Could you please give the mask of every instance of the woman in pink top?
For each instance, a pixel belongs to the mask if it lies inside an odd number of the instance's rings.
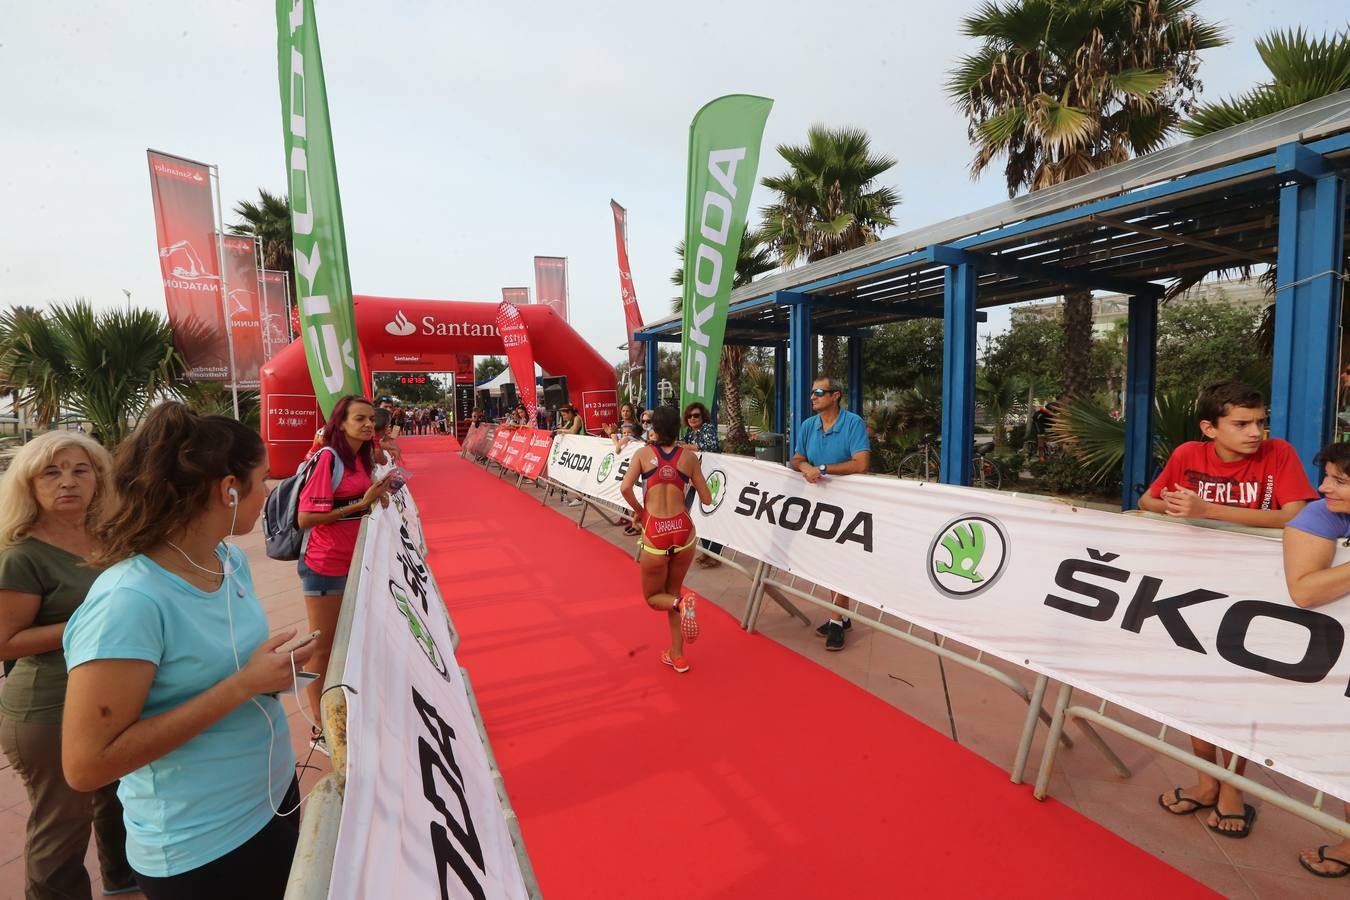
[[[320,457],[302,491],[299,502],[298,525],[309,532],[306,547],[298,562],[310,629],[320,631],[306,669],[321,676],[307,687],[310,708],[318,713],[322,691],[321,682],[326,671],[343,594],[360,527],[360,521],[376,501],[387,506],[388,480],[372,481],[375,422],[374,407],[366,398],[346,395],[335,406],[324,430]],[[334,491],[333,480],[335,454],[342,466],[342,477]],[[327,754],[320,731],[312,735],[312,746]]]

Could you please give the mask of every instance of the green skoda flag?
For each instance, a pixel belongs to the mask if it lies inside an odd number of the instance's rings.
[[[344,394],[363,394],[358,364],[358,344],[336,170],[313,0],[277,0],[278,65],[293,233],[293,247],[298,312],[307,361],[318,404],[326,417]]]
[[[711,409],[713,405],[736,264],[756,177],[763,131],[773,100],[749,95],[729,95],[711,101],[700,110],[691,122],[684,266],[681,377],[681,407],[698,400]]]

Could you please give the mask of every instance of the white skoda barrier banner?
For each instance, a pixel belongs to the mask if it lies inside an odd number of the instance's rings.
[[[548,458],[547,475],[553,481],[571,490],[626,508],[627,504],[620,492],[620,487],[632,456],[641,445],[629,444],[622,452],[615,452],[612,440],[598,437],[571,435],[555,436]]]
[[[423,560],[417,510],[405,489],[388,508],[375,507],[367,530],[357,603],[346,664],[346,681],[357,689],[348,693],[348,762],[346,788],[329,896],[333,900],[379,897],[436,898],[524,898],[528,896],[460,672],[453,656],[448,620],[440,593]]]
[[[710,453],[702,461],[714,502],[692,508],[698,533],[835,591],[1188,732],[1341,798],[1350,792],[1350,653],[1343,653],[1350,600],[1314,610],[1295,607],[1286,591],[1280,542],[1235,533],[1077,508],[986,491],[867,476],[825,477],[814,485],[779,465]]]

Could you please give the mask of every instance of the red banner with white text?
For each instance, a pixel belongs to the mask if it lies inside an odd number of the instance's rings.
[[[531,429],[528,439],[528,443],[521,459],[519,472],[528,478],[538,478],[542,473],[547,462],[553,438],[552,432],[542,429]]]
[[[489,459],[500,464],[503,459],[512,434],[512,429],[504,428],[499,428],[492,434],[492,440],[487,455]]]
[[[627,338],[629,361],[631,367],[637,368],[642,366],[644,353],[641,343],[633,339],[633,334],[643,327],[642,316],[632,281],[628,255],[627,238],[626,209],[611,199],[611,208],[614,217],[621,295],[625,319],[625,333]]]
[[[215,218],[209,169],[203,164],[147,150],[156,228],[157,246],[168,316],[176,348],[186,363],[188,380],[227,380],[231,375],[217,251]]]
[[[530,435],[536,429],[526,428],[516,428],[512,432],[501,463],[503,467],[516,472],[520,472],[523,459],[530,441]]]
[[[605,426],[618,427],[619,407],[617,391],[611,390],[602,390],[600,391],[583,391],[581,395],[582,403],[581,407],[583,422],[588,433],[595,435],[603,434]]]
[[[287,346],[292,340],[290,328],[289,277],[287,272],[280,270],[260,270],[258,281],[259,316],[264,360],[269,360]]]
[[[260,322],[259,283],[260,276],[257,261],[255,239],[250,236],[224,235],[222,239],[225,267],[225,286],[235,369],[234,382],[241,388],[255,389],[259,387],[260,369],[266,359]]]
[[[521,403],[525,405],[529,422],[534,422],[536,417],[537,401],[534,358],[526,328],[516,307],[510,303],[504,302],[499,305],[497,316],[497,329],[501,337],[507,358]]]
[[[564,321],[568,320],[567,258],[535,256],[534,260],[536,285],[536,299],[539,304],[551,306]]]

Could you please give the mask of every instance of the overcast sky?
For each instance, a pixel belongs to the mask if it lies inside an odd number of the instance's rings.
[[[570,259],[572,324],[605,356],[617,360],[624,337],[609,199],[629,207],[632,274],[648,322],[668,314],[674,243],[682,237],[688,122],[697,109],[714,96],[744,91],[774,98],[759,174],[777,173],[784,166],[772,147],[801,141],[811,123],[865,127],[876,149],[900,160],[884,179],[902,193],[895,234],[1005,199],[998,171],[971,182],[966,128],[942,92],[946,71],[972,44],[958,34],[959,18],[977,5],[966,0],[923,5],[852,0],[829,4],[749,0],[668,4],[396,2],[317,1],[354,291],[387,296],[497,301],[502,286],[533,285],[532,256],[559,255]],[[147,146],[219,165],[226,213],[238,200],[285,188],[273,4],[264,0],[117,3],[0,1],[0,255],[0,304],[41,304],[83,295],[101,307],[121,303],[128,288],[136,304],[164,310],[145,153]],[[1232,44],[1207,54],[1201,73],[1209,100],[1245,89],[1264,75],[1252,41],[1271,28],[1301,25],[1318,33],[1346,25],[1343,0],[1204,0],[1199,10],[1227,27]]]

